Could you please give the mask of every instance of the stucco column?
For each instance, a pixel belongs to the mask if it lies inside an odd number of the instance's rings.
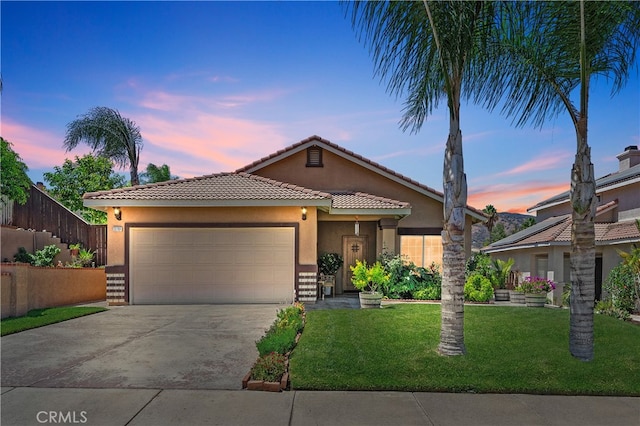
[[[388,252],[396,254],[399,253],[399,247],[396,247],[398,220],[390,218],[384,218],[379,220],[379,227],[382,233],[382,249]]]

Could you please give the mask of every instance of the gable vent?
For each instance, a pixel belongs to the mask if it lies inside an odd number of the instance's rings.
[[[323,167],[322,160],[322,149],[317,146],[312,146],[307,149],[307,162],[306,167]]]

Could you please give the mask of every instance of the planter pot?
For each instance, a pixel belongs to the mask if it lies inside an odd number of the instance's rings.
[[[525,293],[525,301],[527,306],[530,307],[544,307],[544,306],[546,302],[546,293]]]
[[[381,307],[381,301],[383,296],[382,293],[374,293],[360,292],[359,294],[360,306],[362,309],[379,308]]]
[[[525,304],[525,294],[522,292],[514,290],[510,291],[510,300],[512,303],[521,304]]]
[[[509,301],[510,297],[509,290],[505,289],[494,289],[494,293],[495,301]]]

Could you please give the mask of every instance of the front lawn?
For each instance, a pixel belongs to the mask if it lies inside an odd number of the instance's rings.
[[[0,334],[3,336],[35,328],[60,322],[79,317],[108,310],[106,308],[98,307],[60,307],[56,308],[38,309],[29,311],[25,316],[19,317],[12,317],[1,320],[0,325]]]
[[[290,359],[291,388],[317,390],[384,390],[501,393],[618,395],[640,395],[640,326],[601,315],[595,316],[595,358],[591,363],[573,359],[568,350],[569,312],[561,309],[482,306],[465,306],[465,341],[467,352],[466,356],[446,357],[437,354],[440,328],[440,305],[434,304],[390,305],[379,310],[325,310],[309,311],[303,334]]]

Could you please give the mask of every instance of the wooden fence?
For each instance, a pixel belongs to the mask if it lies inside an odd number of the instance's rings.
[[[42,190],[33,185],[30,190],[30,195],[25,205],[14,203],[11,218],[2,218],[8,222],[3,224],[40,231],[45,230],[60,238],[61,242],[66,244],[81,243],[83,247],[95,251],[95,261],[97,266],[106,265],[107,246],[106,235],[107,230],[106,225],[95,225],[89,224],[82,218],[69,210]]]

